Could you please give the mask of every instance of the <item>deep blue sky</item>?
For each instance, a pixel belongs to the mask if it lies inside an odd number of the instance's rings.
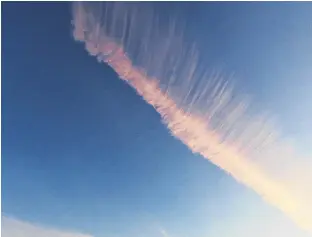
[[[99,64],[85,52],[82,45],[75,42],[71,35],[71,12],[69,3],[4,3],[2,10],[2,212],[28,221],[83,231],[99,236],[133,236],[142,230],[152,228],[157,223],[182,236],[200,236],[212,228],[206,223],[235,216],[238,209],[245,207],[238,198],[243,191],[262,208],[247,206],[253,214],[245,214],[245,219],[250,215],[265,215],[261,211],[271,209],[204,159],[194,155],[181,143],[169,135],[167,129],[161,124],[159,115],[118,78],[115,73],[105,65]],[[311,24],[311,4],[305,3],[298,5],[284,2],[283,7],[273,3],[262,4],[246,3],[222,5],[214,3],[209,5],[201,3],[190,7],[190,18],[194,19],[189,30],[207,56],[207,64],[221,66],[226,70],[237,74],[237,84],[245,84],[245,91],[251,93],[259,105],[274,111],[280,116],[286,118],[281,125],[307,143],[312,128],[308,118],[312,113],[311,105],[298,106],[298,101],[312,101],[307,89],[311,84],[312,41]],[[289,118],[293,110],[297,110],[300,117],[300,123],[295,117]]]

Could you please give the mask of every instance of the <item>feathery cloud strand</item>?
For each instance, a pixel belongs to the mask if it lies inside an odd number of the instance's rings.
[[[312,233],[312,185],[311,166],[304,165],[307,158],[298,156],[292,144],[281,136],[270,116],[251,112],[249,99],[235,95],[235,88],[218,71],[204,70],[200,62],[200,55],[195,45],[186,42],[182,25],[176,17],[161,17],[150,3],[102,2],[93,3],[75,2],[73,6],[73,36],[76,41],[83,42],[88,53],[113,68],[122,80],[131,86],[149,104],[161,115],[162,121],[168,128],[173,136],[185,144],[192,152],[197,153],[226,172],[238,181],[256,192],[266,201],[279,209],[287,215],[299,226]]]

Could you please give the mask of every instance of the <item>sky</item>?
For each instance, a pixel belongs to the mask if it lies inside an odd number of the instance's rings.
[[[178,140],[170,135],[157,112],[120,79],[111,68],[104,64],[100,64],[86,53],[82,44],[75,42],[72,35],[72,13],[70,3],[3,3],[2,8],[2,167],[2,234],[11,237],[48,235],[54,229],[53,236],[111,236],[115,237],[166,236],[188,237],[211,236],[221,237],[226,236],[309,236],[282,213],[266,203],[252,191],[239,184],[221,170],[192,152]],[[187,27],[189,40],[196,40],[203,54],[207,56],[204,62],[209,67],[220,67],[228,73],[235,73],[236,83],[253,96],[256,108],[262,108],[273,112],[279,119],[279,125],[297,142],[303,153],[311,154],[312,125],[308,118],[312,115],[311,97],[309,90],[311,86],[312,38],[311,17],[312,3],[198,3],[169,5],[168,11],[179,8],[186,12]]]

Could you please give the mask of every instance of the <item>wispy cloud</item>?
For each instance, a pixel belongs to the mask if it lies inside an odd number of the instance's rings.
[[[171,235],[169,235],[169,234],[164,228],[160,228],[159,230],[162,237],[171,237]]]
[[[2,227],[1,236],[6,237],[61,237],[91,237],[93,236],[89,235],[78,233],[60,230],[55,229],[53,228],[43,227],[39,225],[33,224],[12,218],[2,216],[2,221],[1,225]]]
[[[199,65],[199,55],[195,47],[186,45],[183,40],[181,32],[177,26],[177,21],[170,20],[163,31],[160,26],[164,25],[145,5],[126,3],[108,3],[104,6],[87,3],[75,3],[73,9],[74,39],[84,43],[89,54],[97,57],[99,61],[107,63],[118,73],[119,77],[135,89],[137,93],[161,115],[162,119],[173,135],[181,141],[195,153],[199,153],[205,158],[225,171],[239,182],[252,189],[260,195],[269,203],[283,211],[300,226],[312,232],[312,192],[311,188],[312,178],[312,166],[302,164],[308,160],[298,156],[290,142],[282,138],[276,127],[269,116],[259,115],[255,116],[250,111],[251,107],[246,99],[234,96],[233,90],[218,72],[204,72]]]

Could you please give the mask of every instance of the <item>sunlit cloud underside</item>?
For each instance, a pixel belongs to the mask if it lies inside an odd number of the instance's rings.
[[[167,126],[173,136],[185,144],[192,152],[197,153],[219,167],[239,182],[253,190],[269,203],[282,211],[299,226],[312,233],[312,205],[309,200],[312,200],[312,181],[311,168],[305,165],[306,158],[298,156],[292,144],[282,136],[268,115],[256,115],[251,112],[250,102],[244,97],[236,95],[234,88],[218,72],[202,70],[199,53],[194,44],[188,44],[183,37],[183,28],[176,17],[170,17],[164,20],[146,3],[86,3],[76,2],[73,6],[73,35],[75,40],[84,43],[86,49],[90,55],[97,57],[98,61],[106,63],[149,104],[161,115],[163,123]]]

